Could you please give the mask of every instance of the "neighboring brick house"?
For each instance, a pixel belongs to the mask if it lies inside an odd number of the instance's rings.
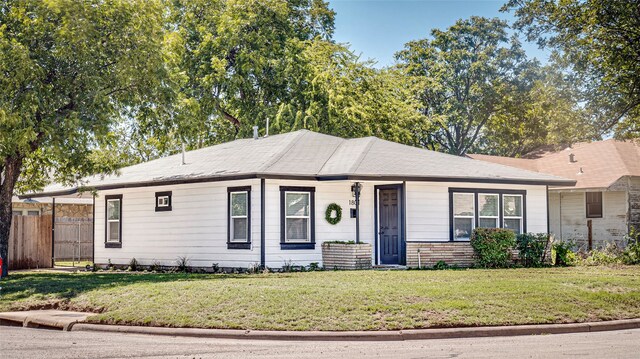
[[[525,158],[512,158],[483,155],[470,155],[472,158],[577,180],[575,187],[549,187],[549,211],[550,231],[558,238],[564,240],[575,240],[581,248],[587,248],[589,244],[589,223],[591,223],[592,244],[594,248],[601,247],[612,241],[621,246],[625,244],[625,236],[632,227],[640,229],[640,142],[607,140],[589,143],[580,143],[561,151],[538,154]]]

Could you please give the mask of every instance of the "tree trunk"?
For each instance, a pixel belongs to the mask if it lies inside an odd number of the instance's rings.
[[[6,158],[4,164],[4,170],[2,174],[2,181],[0,185],[0,256],[3,262],[0,278],[8,277],[8,253],[9,239],[11,227],[12,215],[12,198],[15,185],[20,174],[22,162],[22,157],[15,156]]]

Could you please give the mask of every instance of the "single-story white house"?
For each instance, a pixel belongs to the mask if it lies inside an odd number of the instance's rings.
[[[492,162],[576,180],[575,186],[551,186],[549,190],[550,210],[550,231],[557,239],[575,242],[579,249],[601,248],[612,242],[624,248],[627,241],[625,237],[633,227],[640,230],[640,141],[621,141],[610,139],[609,140],[578,143],[560,151],[535,153],[526,158],[515,158],[481,155],[469,155],[474,159]]]
[[[133,258],[146,265],[154,263],[174,266],[177,257],[188,257],[191,266],[249,267],[257,265],[278,268],[286,263],[298,265],[322,264],[321,243],[328,241],[355,241],[371,243],[373,265],[417,265],[419,258],[424,266],[442,259],[451,264],[466,265],[471,263],[473,253],[468,241],[472,229],[478,226],[510,228],[517,232],[549,232],[547,185],[572,186],[576,181],[547,174],[420,149],[371,137],[346,139],[304,130],[294,132],[259,138],[243,139],[159,159],[121,169],[119,175],[86,177],[81,186],[70,188],[51,186],[35,196],[94,196],[89,192],[82,192],[83,188],[91,188],[95,196],[95,263],[127,264]],[[329,205],[336,203],[343,215],[338,223],[330,224],[325,214]],[[338,211],[330,211],[329,217],[334,218]]]

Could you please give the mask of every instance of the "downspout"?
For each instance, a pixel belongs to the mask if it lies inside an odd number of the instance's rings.
[[[547,235],[551,234],[550,233],[550,211],[549,192],[549,187],[547,184],[546,189],[546,201],[547,219]]]
[[[93,201],[92,208],[92,255],[92,261],[95,268],[95,194],[93,194],[92,197]]]
[[[264,177],[260,179],[261,191],[261,198],[260,203],[261,209],[261,224],[260,229],[261,233],[260,242],[261,243],[260,248],[260,261],[262,269],[266,268],[266,250],[265,245],[266,241],[265,232],[265,215],[266,211],[265,200],[265,190],[266,186]]]
[[[406,212],[407,186],[407,182],[403,180],[402,186],[401,221],[401,228],[402,232],[401,241],[401,264],[406,265],[407,261],[406,260],[407,256],[406,252],[407,252],[406,244],[407,240],[406,227]]]
[[[53,268],[55,265],[55,233],[56,211],[56,198],[52,196],[52,231],[51,236],[52,234],[51,255],[51,267]]]
[[[562,215],[562,192],[559,192],[559,226],[560,236],[560,240],[563,241],[563,234]]]

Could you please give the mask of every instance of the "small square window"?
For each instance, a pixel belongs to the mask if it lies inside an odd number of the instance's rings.
[[[172,192],[156,192],[155,196],[156,198],[156,205],[155,210],[156,212],[165,211],[171,211],[172,209]]]

